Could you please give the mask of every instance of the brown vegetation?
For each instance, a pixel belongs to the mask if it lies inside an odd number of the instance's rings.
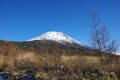
[[[31,68],[39,70],[37,69],[40,69],[41,70],[46,67],[49,69],[51,69],[55,68],[58,64],[59,61],[57,60],[60,60],[60,63],[64,65],[67,69],[71,71],[80,70],[91,70],[91,71],[96,69],[96,68],[100,67],[100,60],[99,56],[94,55],[87,55],[84,50],[79,53],[77,50],[76,53],[73,49],[71,52],[71,50],[69,51],[61,47],[60,46],[57,50],[55,47],[58,47],[54,45],[54,46],[50,48],[49,45],[47,49],[46,49],[44,45],[44,47],[43,48],[42,46],[43,50],[40,48],[36,49],[26,50],[19,48],[14,44],[10,42],[2,42],[0,45],[0,68],[5,68],[10,70],[19,69]],[[111,55],[112,56],[111,60],[112,60],[109,64],[105,65],[105,70],[108,71],[120,72],[119,64],[120,62],[120,58],[119,56]],[[58,55],[59,57],[61,59],[58,59]],[[48,53],[46,56],[46,52]],[[44,50],[45,48],[46,50]]]

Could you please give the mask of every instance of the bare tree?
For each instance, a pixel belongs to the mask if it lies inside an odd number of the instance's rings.
[[[91,35],[92,46],[97,50],[100,55],[101,65],[103,70],[104,70],[104,66],[102,66],[111,62],[111,56],[110,58],[111,55],[109,54],[115,54],[118,46],[117,45],[115,41],[110,39],[108,32],[106,29],[106,26],[100,22],[100,20],[96,13],[93,13],[92,16],[92,30],[90,35]]]

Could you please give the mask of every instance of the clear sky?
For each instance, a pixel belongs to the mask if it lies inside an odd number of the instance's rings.
[[[103,22],[104,22],[108,29],[112,38],[115,39],[120,45],[120,31],[119,33],[120,27],[120,0],[0,0],[0,39],[14,41],[22,41],[27,40],[40,35],[48,31],[59,31],[64,33],[76,39],[82,43],[89,44],[89,36],[91,24],[91,18],[90,16],[93,11],[96,11],[100,15]]]

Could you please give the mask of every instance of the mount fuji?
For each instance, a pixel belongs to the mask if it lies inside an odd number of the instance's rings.
[[[80,45],[80,42],[76,40],[65,34],[61,32],[51,31],[49,32],[47,32],[43,34],[40,36],[33,38],[27,41],[43,40],[52,40],[58,42],[62,44],[67,44],[65,43],[69,44],[67,43],[71,44],[75,44]]]

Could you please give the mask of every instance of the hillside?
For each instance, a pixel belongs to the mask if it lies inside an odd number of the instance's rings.
[[[35,74],[39,74],[39,72],[43,72],[41,74],[47,77],[47,75],[52,74],[51,71],[53,72],[57,70],[59,70],[60,67],[57,65],[64,65],[62,72],[62,73],[66,74],[70,76],[70,73],[72,76],[77,73],[76,72],[78,73],[82,71],[87,70],[87,72],[92,71],[92,72],[99,67],[101,67],[100,54],[95,50],[84,47],[79,45],[79,47],[69,45],[63,44],[60,43],[55,41],[49,40],[38,40],[34,41],[26,41],[22,42],[4,41],[0,41],[0,69],[8,70],[14,74],[19,74],[19,72],[18,71],[31,69],[35,71]],[[118,64],[120,61],[120,57],[115,55],[110,55],[111,61],[111,62],[105,65],[105,70],[108,72],[114,72],[119,73],[120,71],[119,64]],[[47,70],[47,74],[45,73]],[[103,56],[105,57],[104,53]],[[107,60],[106,57],[105,60]],[[57,74],[60,72],[56,73]],[[80,75],[79,73],[78,75]],[[66,76],[65,74],[64,76]]]

